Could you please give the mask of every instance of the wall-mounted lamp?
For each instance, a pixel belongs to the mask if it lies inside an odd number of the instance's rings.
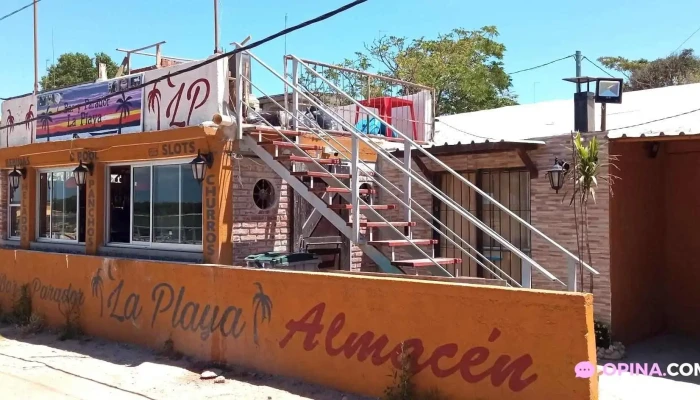
[[[656,158],[657,155],[660,148],[660,143],[658,142],[652,142],[647,144],[648,154],[649,158]]]
[[[13,170],[8,174],[10,187],[14,190],[18,188],[20,183],[20,177],[24,179],[25,177],[26,179],[26,168],[21,168],[18,170],[15,166]]]
[[[546,175],[548,176],[550,183],[551,188],[557,193],[563,186],[565,181],[565,177],[568,172],[570,168],[569,164],[566,162],[555,157],[554,165],[552,169],[546,171]]]
[[[212,167],[213,163],[213,155],[211,152],[202,154],[198,151],[197,157],[190,162],[191,167],[194,178],[196,181],[201,183],[204,179],[206,173],[206,169]]]
[[[73,176],[78,186],[82,186],[86,183],[87,173],[89,172],[90,175],[92,175],[94,167],[94,163],[90,162],[88,164],[84,164],[81,160],[79,164],[73,171]]]

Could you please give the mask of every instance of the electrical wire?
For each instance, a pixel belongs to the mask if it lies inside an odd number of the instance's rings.
[[[700,111],[700,107],[696,109],[677,114],[648,121],[636,124],[620,127],[613,128],[609,128],[607,129],[608,131],[625,129],[649,124],[678,117],[686,115]]]
[[[584,56],[583,58],[591,64],[609,76],[614,78],[616,77],[599,65],[588,58],[589,57]],[[629,80],[630,78],[628,75],[623,72],[619,71]]]
[[[170,72],[160,77],[129,88],[128,91],[144,88],[160,81],[201,68],[220,59],[227,58],[237,54],[257,47],[270,41],[295,31],[322,21],[348,10],[368,1],[369,0],[357,0],[314,18],[285,29],[245,46],[240,47],[227,53],[223,53],[191,66],[174,72]],[[8,128],[21,125],[39,120],[43,118],[61,113],[57,112],[41,114],[31,119],[22,121],[9,125],[2,126],[2,128]],[[96,99],[80,104],[81,107],[101,102],[110,98],[122,95],[125,91],[119,91]]]
[[[477,138],[482,139],[489,141],[493,141],[498,142],[502,140],[478,135],[471,133],[455,127],[449,124],[448,124],[441,120],[439,118],[436,118],[436,122],[439,122],[447,127],[457,131]]]
[[[12,12],[1,17],[0,16],[0,21],[2,21],[32,6],[36,3],[40,2],[42,0],[35,0],[35,1],[16,10]]]
[[[698,27],[698,28],[680,44],[673,52],[674,53],[676,52],[697,33],[700,32],[700,27]]]
[[[508,73],[509,75],[513,75],[519,73],[528,71],[536,69],[555,63],[575,56],[576,55],[572,54],[565,57],[560,58],[546,63],[532,67]]]

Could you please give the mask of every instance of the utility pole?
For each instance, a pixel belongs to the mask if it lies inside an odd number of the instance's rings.
[[[575,53],[576,71],[576,77],[581,77],[581,73],[582,56],[581,51],[577,50]],[[581,83],[577,82],[577,92],[580,92],[580,84]]]
[[[219,42],[219,29],[218,25],[219,21],[218,8],[218,1],[220,0],[214,0],[214,30],[215,46],[214,53],[220,53]]]
[[[38,1],[36,0],[33,3],[34,32],[34,88],[33,93],[35,97],[39,91],[38,64],[38,20],[37,16],[38,14],[37,9],[37,5]]]

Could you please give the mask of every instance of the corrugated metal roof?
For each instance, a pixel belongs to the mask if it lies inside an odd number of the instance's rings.
[[[493,141],[515,142],[568,134],[574,129],[574,106],[573,99],[543,102],[461,114],[437,117],[434,138],[435,145]],[[700,83],[623,93],[622,104],[607,104],[607,119],[608,137],[613,138],[689,134],[700,134],[700,111],[694,111],[700,108]],[[601,121],[600,104],[595,105],[595,123],[599,130]]]

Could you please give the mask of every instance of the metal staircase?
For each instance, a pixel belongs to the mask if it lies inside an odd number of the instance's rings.
[[[376,264],[380,271],[388,273],[404,273],[406,267],[425,270],[432,275],[452,276],[444,266],[462,262],[459,258],[435,257],[434,249],[437,239],[426,237],[414,237],[414,228],[419,221],[433,227],[433,231],[483,268],[486,273],[510,286],[529,286],[529,280],[524,285],[512,278],[470,244],[441,222],[433,219],[431,211],[411,198],[411,187],[415,184],[431,194],[461,217],[478,228],[521,259],[524,266],[535,268],[550,279],[574,291],[576,286],[576,267],[581,266],[596,274],[595,270],[450,168],[423,148],[424,144],[414,141],[336,86],[297,57],[286,56],[293,64],[293,76],[282,76],[249,51],[236,54],[235,99],[236,137],[241,143],[241,149],[252,152],[287,182],[289,186],[314,208]],[[542,237],[570,258],[568,282],[564,283],[444,193],[432,183],[411,168],[413,151],[428,158],[494,204],[532,232]],[[294,129],[284,129],[265,122],[261,125],[250,126],[243,123],[244,108],[249,116],[259,113],[243,101],[243,85],[249,85],[264,95],[262,90],[241,73],[244,53],[284,83],[292,93],[292,109],[278,102],[274,102],[288,117]],[[301,69],[323,81],[342,98],[383,123],[398,135],[397,146],[404,151],[402,159],[395,157],[390,150],[379,144],[347,122],[333,109],[300,85],[298,78]],[[377,152],[378,157],[388,165],[400,171],[402,175],[401,187],[370,168],[359,156],[360,143]],[[300,98],[322,110],[344,129],[340,132],[327,131],[310,122],[299,113]],[[371,195],[381,188],[392,200],[386,204],[373,204]],[[301,144],[298,139],[301,134],[311,135],[324,145]],[[389,220],[383,213],[389,210],[402,210],[401,218]],[[396,248],[406,248],[415,255],[409,258],[397,256]],[[350,137],[351,145],[349,150],[338,137]],[[332,204],[333,196],[339,196],[346,202],[339,204]],[[369,189],[360,186],[365,182],[372,182],[374,186]],[[340,216],[341,211],[350,212],[349,220]],[[346,163],[350,171],[340,171],[341,163]],[[380,240],[375,237],[378,229],[385,233]],[[328,153],[337,154],[339,158],[323,158]],[[386,233],[397,239],[384,239]]]

